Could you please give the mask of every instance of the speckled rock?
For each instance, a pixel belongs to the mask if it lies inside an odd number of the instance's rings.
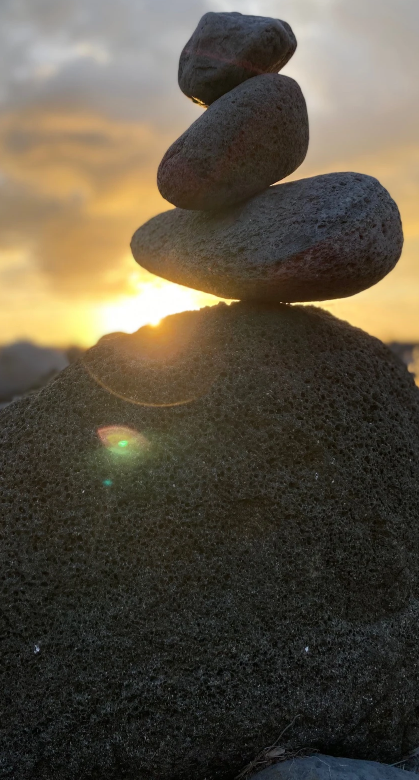
[[[267,74],[250,79],[222,97],[200,116],[166,152],[158,169],[158,187],[163,197],[176,206],[187,209],[208,210],[231,205],[250,197],[294,172],[304,160],[308,149],[309,135],[307,109],[301,89],[292,78],[276,74]]]
[[[252,776],[252,780],[409,780],[408,774],[411,780],[417,780],[417,775],[385,764],[374,762],[344,758],[337,758],[319,754],[313,756],[295,759],[278,763]]]
[[[323,300],[350,296],[375,284],[390,272],[399,259],[403,244],[403,235],[399,211],[389,194],[375,178],[355,173],[334,173],[271,187],[260,195],[237,207],[208,214],[176,209],[158,215],[137,230],[132,241],[132,251],[137,262],[151,272],[174,282],[222,297],[234,299],[286,302]]]
[[[14,780],[130,780],[157,777],[161,780],[231,779],[299,715],[284,744],[289,748],[313,746],[327,752],[392,762],[416,745],[408,743],[407,724],[419,726],[419,391],[405,367],[382,343],[310,306],[268,308],[221,304],[211,309],[168,317],[158,328],[144,328],[135,335],[110,335],[32,398],[19,401],[0,413],[0,609],[1,772]]]
[[[284,67],[296,50],[297,42],[290,25],[286,22],[271,18],[233,13],[219,13],[209,12],[202,17],[195,31],[183,50],[180,59],[178,76],[180,89],[193,100],[204,105],[209,105],[226,93],[250,78],[265,73],[276,73]]]

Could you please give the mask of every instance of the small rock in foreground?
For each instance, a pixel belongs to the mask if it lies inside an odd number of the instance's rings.
[[[350,296],[370,287],[387,275],[397,263],[403,246],[403,233],[398,207],[376,178],[355,173],[334,173],[274,186],[238,207],[209,214],[176,209],[158,215],[137,230],[132,241],[132,251],[137,262],[152,273],[177,283],[225,298],[279,302],[324,300]]]
[[[309,757],[299,758],[278,763],[252,776],[251,780],[391,780],[417,780],[417,775],[411,772],[407,772],[392,766],[375,762],[354,759],[340,758],[317,754]]]
[[[267,74],[250,79],[218,100],[175,141],[165,154],[158,170],[158,184],[161,195],[172,204],[181,208],[196,210],[211,210],[234,204],[252,196],[294,172],[302,163],[307,153],[309,138],[308,116],[305,100],[299,85],[291,78],[275,74]]]
[[[276,19],[237,13],[219,13],[209,12],[202,17],[195,31],[183,50],[180,58],[178,79],[181,91],[193,100],[203,105],[209,105],[224,94],[250,78],[265,73],[276,73],[284,67],[296,50],[297,42],[294,34],[289,24]]]

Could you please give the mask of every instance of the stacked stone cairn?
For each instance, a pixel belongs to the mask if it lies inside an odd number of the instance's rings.
[[[209,109],[166,151],[157,173],[160,194],[177,208],[151,219],[133,236],[132,249],[136,261],[151,272],[174,282],[225,298],[276,303],[333,299],[353,295],[375,284],[393,269],[402,252],[403,236],[398,208],[386,190],[373,177],[349,172],[329,174],[272,186],[297,170],[307,156],[309,132],[306,104],[300,86],[291,78],[277,73],[295,53],[297,42],[289,24],[278,20],[234,13],[206,13],[180,56],[179,86],[186,95]]]
[[[164,155],[158,179],[161,192],[177,207],[149,221],[133,236],[133,253],[140,265],[172,281],[239,301],[170,316],[133,334],[109,334],[45,388],[0,412],[0,688],[1,692],[0,777],[27,780],[245,780],[261,768],[267,780],[399,780],[401,771],[382,764],[399,762],[419,745],[419,390],[405,367],[382,342],[314,307],[288,303],[351,295],[377,282],[397,263],[403,240],[398,208],[375,178],[354,173],[337,173],[274,186],[302,163],[308,147],[308,116],[302,92],[293,79],[277,74],[296,50],[295,37],[286,22],[238,14],[205,14],[180,58],[180,89],[208,109]]]

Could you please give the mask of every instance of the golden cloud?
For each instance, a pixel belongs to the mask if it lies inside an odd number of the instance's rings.
[[[170,206],[160,198],[156,184],[156,168],[166,149],[199,112],[176,89],[176,71],[179,52],[205,8],[200,0],[127,2],[117,7],[112,0],[73,0],[61,5],[51,0],[24,0],[4,6],[0,37],[2,59],[0,133],[0,325],[3,333],[30,334],[46,340],[51,322],[58,323],[59,340],[83,336],[83,342],[98,335],[98,307],[114,305],[113,314],[121,316],[130,298],[129,317],[135,322],[134,295],[145,294],[152,284],[163,296],[170,291],[140,272],[129,253],[131,233],[144,221]],[[419,220],[416,207],[419,199],[418,86],[418,59],[419,5],[409,0],[298,0],[283,0],[281,15],[294,26],[300,45],[286,72],[300,81],[308,102],[311,122],[311,143],[308,157],[293,179],[339,170],[355,170],[375,176],[386,186],[400,207],[406,238],[403,256],[395,270],[376,287],[348,300],[326,304],[335,313],[385,338],[419,338]],[[277,15],[277,3],[272,0],[243,0],[242,12]],[[230,0],[216,0],[218,10],[232,10]],[[132,273],[136,274],[136,291],[132,283]],[[194,305],[207,299],[194,297]]]
[[[3,185],[3,199],[8,206],[0,217],[3,244],[12,242],[15,248],[27,247],[40,271],[47,275],[55,288],[82,295],[122,292],[125,288],[126,258],[132,233],[143,222],[167,206],[160,196],[155,182],[157,165],[169,141],[163,134],[141,123],[113,120],[96,114],[66,113],[47,113],[37,107],[3,116],[0,121],[0,153],[7,186]]]

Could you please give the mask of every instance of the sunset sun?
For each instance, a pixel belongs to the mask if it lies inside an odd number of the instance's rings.
[[[100,329],[105,333],[120,331],[130,333],[134,332],[146,324],[157,326],[164,317],[187,310],[197,310],[205,306],[217,304],[218,299],[212,296],[159,279],[144,283],[137,283],[138,291],[131,296],[127,296],[105,305],[101,309],[99,314],[100,322]]]

